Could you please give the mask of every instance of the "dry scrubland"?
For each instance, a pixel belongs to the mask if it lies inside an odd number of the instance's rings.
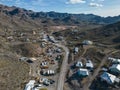
[[[28,65],[26,63],[20,62],[16,60],[14,60],[14,58],[4,56],[0,56],[0,73],[1,71],[0,76],[0,90],[23,90],[24,86],[24,84],[27,80],[29,69]]]

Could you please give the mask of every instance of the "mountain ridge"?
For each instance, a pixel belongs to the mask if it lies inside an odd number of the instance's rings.
[[[0,12],[3,13],[8,16],[13,17],[18,17],[24,19],[22,18],[27,19],[36,20],[36,19],[43,23],[49,24],[52,23],[51,25],[67,24],[69,25],[78,24],[78,25],[81,24],[85,23],[86,25],[86,23],[89,24],[109,24],[114,23],[120,21],[120,14],[119,16],[111,17],[102,17],[97,15],[91,14],[75,14],[65,13],[53,12],[55,11],[47,12],[35,12],[31,10],[27,10],[22,8],[19,8],[14,6],[10,7],[2,5],[0,5]]]

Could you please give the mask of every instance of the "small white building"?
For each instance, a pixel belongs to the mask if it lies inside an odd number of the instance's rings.
[[[36,58],[33,57],[29,58],[30,60],[35,61],[38,59]]]
[[[63,51],[59,48],[57,48],[56,51],[57,53],[61,53]]]
[[[120,65],[120,59],[117,59],[115,58],[110,57],[107,59],[112,61],[112,63],[119,63]]]
[[[79,52],[79,48],[77,46],[76,48],[75,46],[74,51],[75,54]]]
[[[30,80],[26,85],[25,89],[23,90],[29,90],[33,89],[35,82],[35,80]]]
[[[46,76],[50,76],[55,74],[55,71],[53,70],[43,70],[42,69],[41,74]]]
[[[120,64],[120,59],[115,59],[117,60],[112,61],[112,63],[116,63]]]
[[[41,68],[48,68],[48,62],[46,61],[42,61],[41,66]]]
[[[109,84],[114,84],[115,80],[116,80],[116,76],[106,72],[105,72],[100,76],[101,80],[105,81]]]
[[[81,61],[78,61],[75,65],[75,67],[79,67],[77,68],[83,67],[83,65]]]
[[[87,69],[83,69],[81,67],[77,72],[79,76],[83,76],[84,77],[89,76],[89,73]]]
[[[40,78],[40,82],[42,85],[44,81],[45,83],[46,79],[48,82],[48,79],[46,78]]]
[[[86,68],[94,69],[92,68],[94,68],[93,64],[91,60],[88,60],[86,64]]]
[[[85,40],[81,43],[84,45],[92,45],[93,43],[93,42],[89,40]]]
[[[53,70],[47,70],[47,75],[54,75],[55,73],[55,71]]]
[[[48,41],[48,36],[45,34],[43,34],[43,36],[42,40],[46,42]]]
[[[113,64],[110,68],[109,67],[110,71],[116,74],[120,74],[120,64]]]
[[[13,36],[10,36],[6,38],[10,41],[14,40]]]
[[[43,48],[47,47],[46,46],[46,43],[44,42],[42,42],[40,46]]]
[[[18,59],[21,61],[26,61],[30,59],[27,57],[22,57]]]

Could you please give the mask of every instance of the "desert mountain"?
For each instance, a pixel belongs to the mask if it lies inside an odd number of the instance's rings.
[[[63,13],[53,12],[55,11],[47,12],[33,12],[32,10],[28,10],[21,8],[16,7],[14,6],[10,7],[2,5],[0,5],[0,25],[3,24],[5,26],[13,27],[13,25],[18,26],[18,28],[20,27],[24,28],[41,27],[45,25],[80,25],[97,24],[107,24],[114,23],[118,21],[120,21],[120,16],[110,17],[106,17],[106,18],[91,14],[73,14]],[[11,25],[8,25],[9,24]]]

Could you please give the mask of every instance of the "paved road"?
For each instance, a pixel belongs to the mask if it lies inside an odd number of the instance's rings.
[[[69,49],[68,48],[64,46],[59,44],[55,44],[55,45],[64,49],[65,51],[64,59],[63,60],[60,72],[60,77],[59,75],[58,83],[57,90],[63,90],[64,85],[65,77],[67,70],[68,63]]]
[[[58,81],[58,83],[57,90],[63,90],[64,85],[65,77],[67,70],[68,63],[69,49],[65,46],[59,43],[56,43],[48,42],[51,43],[57,46],[62,48],[65,52],[64,58],[61,66],[60,75]],[[54,38],[54,42],[57,42],[59,41],[56,41]]]

